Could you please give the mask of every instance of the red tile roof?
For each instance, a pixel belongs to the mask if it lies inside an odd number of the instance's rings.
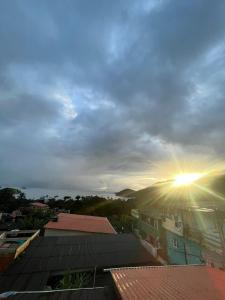
[[[49,205],[39,202],[35,202],[31,203],[32,206],[40,208],[47,208],[48,206]]]
[[[58,220],[57,222],[49,221],[45,226],[46,229],[71,230],[83,232],[89,232],[102,233],[115,234],[117,233],[107,218],[103,217],[90,216],[84,215],[71,214],[63,213],[59,213],[58,216]]]
[[[212,268],[205,266],[190,266],[171,266],[149,267],[127,268],[111,269],[112,275],[119,292],[123,300],[133,299],[140,300],[144,299],[155,300],[161,299],[178,300],[225,300],[225,272],[218,269]]]

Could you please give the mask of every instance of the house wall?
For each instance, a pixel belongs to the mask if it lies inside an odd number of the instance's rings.
[[[152,210],[152,212],[148,214],[147,211],[145,214],[141,213],[137,223],[137,229],[139,233],[139,235],[146,242],[144,242],[150,253],[155,257],[159,258],[163,260],[163,262],[167,261],[166,243],[165,238],[165,230],[162,226],[162,223],[157,214],[156,213],[157,218],[154,218],[154,210]]]
[[[170,218],[165,218],[165,222],[164,220],[162,224],[163,226],[163,227],[169,231],[170,231],[178,235],[182,236],[183,234],[183,225],[181,221],[177,216],[177,220],[179,221],[176,221],[175,217],[171,216]]]
[[[192,241],[185,239],[181,236],[169,231],[166,231],[167,249],[168,260],[170,264],[176,264],[180,265],[187,264],[202,264],[203,262],[200,246],[196,243]],[[176,248],[173,241],[177,241],[177,246]],[[185,247],[186,249],[186,259],[185,256]]]
[[[94,234],[96,233],[87,232],[83,232],[68,230],[49,229],[45,229],[45,231],[44,235],[47,236],[74,236],[87,235]]]

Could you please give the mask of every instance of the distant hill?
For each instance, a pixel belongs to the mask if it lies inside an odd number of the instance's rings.
[[[116,196],[129,198],[129,197],[133,196],[131,195],[137,191],[130,189],[125,189],[119,192],[115,193]]]
[[[219,175],[211,175],[205,176],[197,181],[193,184],[189,186],[183,187],[173,187],[173,181],[171,180],[159,182],[149,187],[137,191],[132,194],[132,198],[136,198],[136,206],[140,209],[144,209],[152,204],[156,204],[160,206],[166,207],[167,205],[177,207],[188,207],[198,205],[202,207],[217,206],[225,208],[225,177],[224,173]]]

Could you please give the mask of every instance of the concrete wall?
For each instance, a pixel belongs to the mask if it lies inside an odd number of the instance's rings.
[[[188,264],[202,264],[203,260],[200,246],[196,243],[192,241],[186,239],[185,241],[183,237],[173,233],[167,230],[166,234],[167,244],[167,248],[168,260],[170,264],[174,264],[183,265],[187,263]],[[173,240],[177,240],[177,248],[175,247],[174,246]],[[186,260],[185,257],[185,247],[186,249]]]

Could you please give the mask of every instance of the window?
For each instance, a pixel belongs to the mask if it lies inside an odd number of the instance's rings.
[[[177,239],[174,239],[172,240],[173,248],[178,248],[178,240]]]

